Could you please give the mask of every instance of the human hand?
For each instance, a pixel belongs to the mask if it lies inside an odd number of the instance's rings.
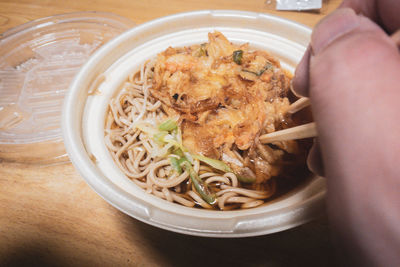
[[[313,31],[310,46],[298,67],[293,83],[295,89],[299,94],[310,97],[314,118],[317,124],[320,153],[315,147],[311,154],[311,167],[322,172],[316,156],[320,154],[328,186],[327,204],[329,216],[336,234],[349,251],[365,264],[387,266],[400,266],[400,180],[400,107],[400,55],[395,43],[388,35],[400,27],[400,1],[349,0],[344,2],[341,6],[354,8],[355,12],[361,12],[366,16],[359,16],[350,8],[339,9],[320,22]]]

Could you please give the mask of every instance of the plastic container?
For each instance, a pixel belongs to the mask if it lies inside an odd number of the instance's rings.
[[[293,71],[303,54],[309,41],[311,30],[294,22],[264,14],[234,11],[199,11],[197,12],[183,13],[158,19],[138,26],[115,38],[96,52],[83,67],[72,83],[64,104],[62,125],[65,145],[72,162],[87,182],[95,191],[116,208],[137,219],[152,225],[172,231],[193,235],[213,237],[240,237],[261,235],[284,230],[307,222],[320,213],[324,205],[325,181],[320,177],[313,177],[305,184],[271,202],[253,209],[230,211],[203,210],[191,208],[168,202],[146,193],[132,182],[121,172],[113,161],[104,143],[104,123],[108,102],[130,73],[138,69],[139,64],[152,57],[169,46],[181,46],[205,42],[209,31],[219,30],[231,41],[237,43],[249,42],[254,46],[269,51],[281,60],[282,66]],[[95,88],[97,93],[87,93]]]
[[[61,125],[61,110],[64,97],[74,76],[94,51],[113,38],[134,25],[130,20],[110,13],[94,12],[79,12],[53,16],[32,21],[9,30],[1,35],[0,44],[0,159],[15,161],[49,163],[67,159],[62,140]]]

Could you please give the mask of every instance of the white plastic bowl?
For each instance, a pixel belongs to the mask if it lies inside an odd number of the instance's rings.
[[[307,222],[320,213],[324,206],[325,188],[324,178],[314,176],[309,182],[269,203],[253,209],[230,211],[203,210],[191,208],[168,202],[146,193],[132,182],[121,172],[113,161],[104,143],[104,123],[108,102],[131,72],[137,70],[140,64],[170,46],[183,46],[207,41],[207,33],[218,29],[231,41],[237,43],[249,42],[252,46],[267,50],[279,58],[283,66],[292,71],[302,56],[309,41],[311,30],[306,27],[284,19],[264,14],[234,11],[199,11],[179,14],[158,19],[138,26],[122,34],[105,45],[93,55],[80,71],[72,83],[64,104],[62,125],[65,145],[72,162],[89,185],[100,195],[115,207],[136,219],[167,230],[193,235],[213,237],[240,237],[261,235],[281,231]],[[99,94],[88,95],[88,89],[97,85]]]

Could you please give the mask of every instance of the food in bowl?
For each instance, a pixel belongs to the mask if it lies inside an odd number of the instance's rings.
[[[291,127],[301,123],[287,112],[291,103],[297,99],[289,90],[291,77],[290,73],[281,68],[279,61],[265,51],[252,49],[249,44],[234,45],[220,32],[208,33],[208,42],[180,48],[169,47],[155,58],[144,63],[139,71],[129,76],[119,92],[110,102],[105,124],[105,143],[115,162],[124,174],[145,191],[168,201],[191,207],[226,210],[257,207],[278,195],[289,187],[293,187],[306,177],[305,158],[308,143],[294,140],[262,144],[258,137],[263,134]]]

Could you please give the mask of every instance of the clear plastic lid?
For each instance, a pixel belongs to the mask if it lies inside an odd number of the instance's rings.
[[[19,161],[43,161],[50,162],[65,155],[62,143],[62,137],[60,125],[62,104],[71,80],[93,52],[112,38],[133,27],[134,23],[130,20],[110,13],[94,12],[80,12],[53,16],[32,21],[7,31],[0,36],[0,159]]]

